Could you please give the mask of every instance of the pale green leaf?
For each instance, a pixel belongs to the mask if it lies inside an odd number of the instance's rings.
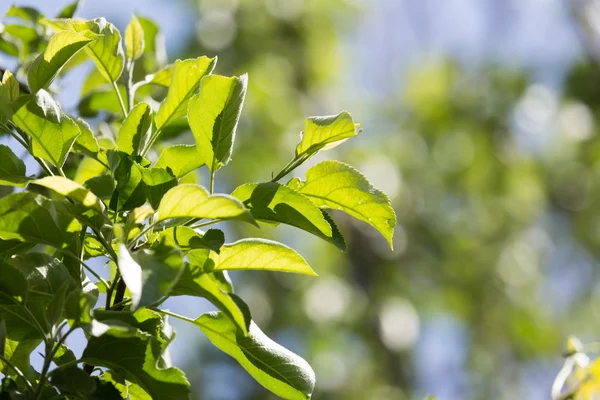
[[[126,26],[124,41],[125,41],[126,55],[128,59],[133,60],[137,60],[143,54],[144,44],[144,34],[143,29],[139,21],[134,14],[132,15],[131,20],[127,27]]]
[[[210,195],[206,189],[201,186],[192,184],[181,184],[169,190],[164,196],[157,210],[158,216],[158,222],[170,218],[199,218],[222,219],[240,219],[250,222],[254,221],[251,216],[241,202],[232,196],[220,194]]]
[[[70,31],[61,31],[52,36],[45,50],[34,60],[29,69],[28,74],[28,82],[32,92],[47,88],[51,83],[64,65],[80,50],[90,43],[98,39],[99,36],[89,31],[76,32]]]
[[[211,263],[205,267],[207,271],[238,270],[260,270],[296,273],[316,276],[316,274],[311,268],[303,257],[291,248],[283,244],[273,241],[265,239],[253,239],[243,239],[231,244],[226,244],[222,246],[219,254],[211,253],[210,257]]]
[[[145,81],[148,83],[168,88],[171,84],[173,76],[174,68],[174,64],[170,64],[153,74],[145,76]]]
[[[90,191],[83,186],[67,178],[59,176],[47,176],[40,179],[34,180],[31,183],[45,187],[54,191],[59,194],[69,198],[72,200],[96,211],[102,213],[105,209],[103,202]]]
[[[93,61],[106,80],[110,82],[116,82],[121,75],[124,65],[124,57],[120,33],[116,27],[102,18],[98,18],[89,21],[73,20],[67,20],[66,25],[69,30],[79,32],[89,30],[97,34],[102,34],[101,38],[88,45],[85,50],[88,55]]]
[[[139,153],[144,147],[148,138],[147,134],[152,122],[152,111],[150,107],[147,103],[138,103],[129,113],[122,124],[117,137],[117,146],[119,150],[132,155],[138,155]]]
[[[358,171],[349,165],[336,161],[324,161],[309,169],[306,174],[306,180],[302,181],[296,178],[291,180],[287,185],[307,196],[319,207],[340,210],[345,212],[351,216],[369,224],[380,232],[392,248],[392,241],[396,220],[395,213],[386,194],[374,188],[368,180]]]
[[[28,183],[29,179],[26,175],[26,167],[24,162],[14,154],[8,146],[0,145],[0,185],[16,186],[23,187]]]
[[[200,160],[208,166],[211,171],[216,171],[230,160],[235,138],[236,130],[246,94],[247,82],[247,74],[239,77],[226,77],[215,75],[211,75],[202,79],[198,94],[191,98],[188,105],[188,120],[197,145]]]
[[[89,156],[96,157],[99,150],[98,142],[91,129],[87,122],[80,118],[77,118],[75,121],[79,127],[81,134],[77,137],[73,147],[73,151],[85,154]]]
[[[321,150],[328,150],[340,144],[344,141],[359,134],[358,125],[354,123],[351,116],[348,112],[344,111],[337,115],[320,117],[310,117],[306,119],[305,126],[300,143],[296,146],[296,157],[304,156],[309,157]]]
[[[8,98],[8,101],[11,102],[15,101],[19,96],[20,94],[20,87],[19,83],[14,75],[7,69],[4,73],[2,77],[2,85],[6,87],[7,91],[6,93]]]
[[[206,75],[211,73],[216,63],[216,58],[208,58],[204,56],[194,59],[176,60],[173,71],[173,76],[167,96],[160,106],[155,118],[157,129],[161,129],[166,126],[170,122],[185,115],[189,99],[198,87],[202,78]]]
[[[204,165],[199,156],[196,146],[192,145],[175,145],[166,148],[162,151],[154,167],[169,168],[178,179],[190,172]]]
[[[315,385],[315,375],[309,364],[302,358],[276,343],[264,334],[253,321],[250,324],[248,336],[244,336],[225,314],[218,312],[212,312],[203,315],[195,320],[195,324],[201,329],[215,346],[237,360],[256,381],[278,396],[290,400],[303,400],[310,399]]]
[[[48,161],[57,167],[62,167],[70,150],[78,135],[80,135],[80,130],[76,122],[63,113],[59,106],[54,100],[49,93],[42,89],[34,95],[21,96],[15,103],[15,112],[13,116],[13,122],[32,138],[32,154]]]
[[[337,230],[333,230],[320,209],[307,197],[293,189],[275,182],[268,183],[251,183],[245,184],[235,189],[232,195],[244,203],[250,210],[252,214],[257,220],[270,223],[283,223],[297,227],[313,234],[335,245],[345,251],[345,242]]]

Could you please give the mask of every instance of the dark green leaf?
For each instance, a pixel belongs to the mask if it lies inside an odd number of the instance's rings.
[[[226,77],[215,75],[204,77],[200,84],[199,93],[190,99],[188,106],[188,119],[195,138],[200,160],[208,166],[211,171],[216,171],[230,160],[238,122],[244,102],[247,85],[247,74],[239,77]]]
[[[9,147],[4,145],[0,145],[0,185],[16,186],[23,187],[28,183],[29,179],[26,175],[26,170],[25,163],[13,153]]]
[[[5,353],[6,345],[7,334],[6,329],[6,325],[4,319],[0,319],[0,356],[4,357]]]
[[[63,8],[56,17],[57,18],[62,18],[64,19],[73,18],[79,6],[79,0],[77,0],[73,2],[68,4],[64,7]]]
[[[196,319],[195,324],[204,332],[214,345],[237,360],[260,384],[277,395],[285,399],[298,400],[305,400],[310,398],[315,386],[315,375],[308,363],[300,357],[271,340],[252,321],[249,328],[249,335],[245,336],[229,318],[220,312],[210,312]]]
[[[177,185],[177,178],[170,172],[163,168],[151,168],[147,169],[143,169],[142,179],[145,185],[148,200],[153,208],[157,208],[166,192]]]

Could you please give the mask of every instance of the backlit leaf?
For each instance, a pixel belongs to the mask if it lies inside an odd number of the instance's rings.
[[[9,147],[4,145],[0,145],[0,185],[16,186],[23,187],[28,183],[29,179],[26,175],[26,170],[25,163],[13,153]]]
[[[90,191],[81,185],[67,178],[59,176],[46,176],[46,177],[32,181],[31,183],[45,187],[54,191],[79,203],[100,213],[104,211],[105,207],[101,200]]]
[[[200,84],[199,93],[190,99],[188,106],[188,118],[192,132],[195,138],[200,160],[208,166],[211,171],[216,171],[230,160],[235,138],[236,130],[246,94],[247,82],[247,74],[239,77],[226,77],[215,75],[204,77]]]
[[[344,111],[337,115],[321,117],[310,117],[306,119],[305,128],[300,142],[296,148],[296,157],[305,156],[309,157],[321,150],[327,150],[333,148],[349,138],[356,136],[360,133],[357,129],[358,125],[354,123],[350,114]]]
[[[126,55],[128,59],[134,60],[138,59],[142,55],[144,47],[144,34],[143,29],[139,21],[133,14],[130,22],[126,28],[125,33],[124,42],[125,40]]]
[[[166,148],[161,152],[160,156],[155,165],[155,167],[166,168],[170,168],[174,175],[179,178],[196,169],[202,166],[203,162],[199,156],[196,146],[192,145],[175,145]]]
[[[297,178],[291,180],[288,185],[311,199],[318,207],[341,210],[354,217],[371,225],[380,232],[392,248],[392,239],[396,221],[395,213],[386,194],[374,188],[366,178],[358,171],[349,165],[335,161],[324,161],[309,169],[306,174],[306,180],[302,181]]]
[[[148,131],[152,122],[152,111],[149,105],[145,103],[138,103],[130,112],[122,124],[117,137],[117,146],[120,151],[133,155],[138,155],[140,151],[144,146],[146,144]]]

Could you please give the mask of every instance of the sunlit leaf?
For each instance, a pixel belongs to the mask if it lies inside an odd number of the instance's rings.
[[[175,145],[166,148],[162,151],[154,167],[165,168],[169,168],[177,178],[179,178],[196,169],[202,166],[203,163],[199,156],[196,146],[192,145]]]
[[[295,354],[274,342],[263,333],[254,322],[250,323],[249,336],[244,336],[225,314],[218,312],[212,312],[203,315],[195,320],[195,324],[204,332],[214,345],[237,360],[256,381],[278,396],[289,400],[305,400],[310,398],[315,386],[315,374],[307,362]]]
[[[302,181],[297,178],[291,180],[288,185],[311,199],[318,207],[341,210],[354,217],[371,225],[380,232],[392,248],[392,239],[396,221],[395,213],[386,194],[374,188],[366,178],[358,171],[349,165],[335,161],[324,161],[309,169],[306,174],[306,180]]]
[[[181,184],[169,190],[163,197],[157,210],[158,216],[158,221],[164,220],[170,218],[200,218],[223,219],[241,219],[249,222],[253,221],[251,216],[241,202],[232,196],[219,194],[209,195],[208,191],[201,186],[192,184]]]
[[[54,35],[50,40],[45,50],[34,60],[29,69],[28,74],[28,81],[31,91],[34,92],[48,87],[64,65],[80,50],[90,43],[98,39],[98,36],[90,31],[75,32],[71,31],[61,31]]]
[[[344,111],[337,115],[321,117],[311,117],[307,118],[301,140],[296,149],[296,157],[305,156],[309,157],[321,150],[328,150],[340,144],[344,141],[360,133],[357,129],[358,125],[354,123],[350,114]]]
[[[177,185],[177,179],[172,173],[163,168],[153,167],[155,168],[147,168],[142,170],[142,180],[145,185],[148,200],[153,208],[158,207],[163,197],[169,190]]]
[[[129,113],[127,117],[122,124],[117,137],[117,146],[119,150],[132,155],[138,155],[139,153],[146,143],[148,131],[152,122],[152,111],[149,105],[145,103],[138,103]]]
[[[126,55],[128,59],[134,60],[138,59],[142,55],[144,47],[144,34],[143,29],[139,21],[133,14],[130,22],[126,28],[125,33],[124,42],[125,40]]]
[[[331,225],[325,218],[321,210],[307,197],[293,189],[275,182],[269,183],[249,183],[236,188],[232,195],[244,203],[250,210],[252,214],[257,220],[272,223],[283,223],[297,227],[324,239],[345,251],[345,242],[337,230],[333,230]]]
[[[62,167],[70,150],[78,135],[80,135],[80,130],[76,122],[63,113],[61,109],[48,92],[42,89],[34,95],[21,96],[15,103],[15,112],[12,118],[15,124],[32,138],[32,152],[34,156],[40,157],[50,162],[57,167]]]
[[[173,71],[173,76],[167,96],[160,106],[155,118],[157,129],[161,129],[172,121],[180,117],[184,116],[187,111],[188,100],[197,89],[201,79],[206,75],[211,73],[216,63],[216,58],[210,58],[203,56],[196,59],[176,60]]]
[[[145,79],[147,83],[148,83],[168,88],[172,81],[174,69],[174,64],[169,64],[162,69],[155,73],[150,75],[147,75]]]
[[[188,106],[188,118],[192,132],[195,138],[200,160],[208,166],[211,171],[216,171],[230,160],[238,122],[244,102],[247,85],[247,75],[231,78],[215,75],[204,77],[200,84],[199,93],[190,99]]]
[[[54,191],[79,203],[100,213],[104,211],[105,207],[101,200],[90,191],[83,186],[67,178],[59,176],[45,176],[47,177],[31,181],[32,184],[43,186]]]

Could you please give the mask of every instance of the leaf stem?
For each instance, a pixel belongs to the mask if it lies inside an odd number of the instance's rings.
[[[154,132],[148,141],[146,145],[141,154],[141,155],[143,158],[153,145],[156,140],[160,134],[162,130],[162,127],[161,127]]]
[[[10,361],[3,356],[0,355],[0,361],[4,362],[7,366],[11,368],[21,379],[23,379],[26,385],[32,392],[35,390],[32,384],[26,377],[20,369],[18,368]]]
[[[127,109],[125,105],[122,97],[117,84],[116,82],[112,82],[112,85],[114,89],[118,99],[123,115],[123,117],[126,117],[128,113]]]
[[[105,286],[107,293],[109,288],[109,287],[108,283],[89,266],[84,262],[81,260],[76,256],[67,250],[61,249],[60,251],[65,255],[70,257],[78,262],[90,273],[100,282]]]
[[[307,160],[307,157],[303,155],[299,155],[301,156],[297,156],[292,160],[273,178],[272,178],[271,182],[276,182],[297,168],[303,163]]]
[[[155,222],[155,223],[150,224],[145,228],[129,242],[128,246],[128,249],[131,249],[139,239],[143,237],[146,233],[157,226],[159,222]]]
[[[195,324],[195,320],[182,315],[171,312],[170,311],[157,308],[150,308],[153,310],[160,313],[171,316],[175,318],[183,320],[190,323]]]
[[[43,387],[45,386],[49,369],[51,364],[52,358],[52,351],[53,353],[52,343],[47,343],[46,348],[43,367],[41,371],[39,380],[37,388],[34,395],[34,400],[38,400],[41,398],[43,391]]]
[[[127,79],[125,87],[126,91],[126,96],[128,111],[132,110],[134,102],[134,95],[135,93],[133,89],[133,81],[132,83],[134,64],[134,60],[132,59],[128,61],[127,74]]]
[[[212,194],[213,194],[214,184],[215,177],[214,164],[210,174],[209,189],[209,193]]]

